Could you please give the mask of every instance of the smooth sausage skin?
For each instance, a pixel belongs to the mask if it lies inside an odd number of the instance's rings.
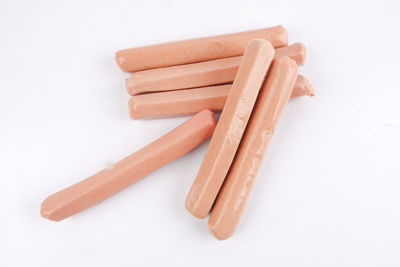
[[[227,85],[223,85],[204,87],[189,89],[147,94],[132,96],[129,102],[129,114],[132,119],[149,118],[157,118],[181,116],[196,113],[205,109],[209,109],[219,113],[223,108],[232,85],[228,83]],[[306,95],[309,96],[314,96],[315,92],[311,84],[306,78],[301,75],[298,75],[291,96],[292,98]]]
[[[118,65],[124,71],[131,72],[150,69],[199,62],[216,59],[243,55],[245,49],[249,41],[255,38],[259,38],[269,40],[274,47],[280,47],[288,45],[288,38],[287,33],[283,26],[279,25],[273,27],[250,31],[230,34],[175,42],[143,47],[133,48],[117,51],[115,57]]]
[[[202,110],[207,109],[214,111],[221,111],[226,101],[229,92],[232,85],[228,84],[229,85],[223,85],[206,87],[157,93],[152,93],[132,96],[129,102],[129,114],[132,119],[169,117],[178,116],[182,116],[192,114]]]
[[[239,57],[232,57],[208,61],[190,64],[168,67],[146,70],[132,73],[131,76],[126,79],[125,83],[127,91],[130,95],[137,95],[145,93],[163,92],[168,91],[223,84],[226,83],[232,83],[236,75],[242,55]]]
[[[294,61],[288,58],[279,58],[273,62],[264,85],[259,94],[257,101],[236,155],[231,167],[215,203],[208,222],[208,227],[212,234],[218,239],[222,240],[232,236],[238,224],[253,186],[254,182],[264,158],[265,153],[271,140],[278,121],[287,103],[297,76],[297,67]]]
[[[126,79],[126,86],[127,90],[130,95],[136,95],[145,93],[158,92],[200,87],[230,83],[234,80],[241,60],[242,56],[238,56],[190,64],[168,67],[147,70],[136,72]],[[296,61],[298,65],[304,65],[306,57],[306,49],[304,45],[300,43],[295,43],[291,45],[275,49],[275,54],[274,58],[287,56]]]
[[[105,169],[90,177],[48,197],[42,202],[41,211],[42,216],[51,220],[59,221],[86,209],[102,201],[154,171],[185,154],[202,143],[211,136],[216,125],[216,121],[213,112],[209,110],[204,110],[191,118],[170,132],[124,159],[115,164],[111,169]]]
[[[235,154],[249,118],[266,73],[273,58],[275,52],[271,44],[266,40],[260,39],[256,39],[249,42],[236,77],[230,91],[223,110],[198,174],[194,182],[186,199],[185,205],[188,211],[198,218],[204,218],[209,212],[231,164]]]

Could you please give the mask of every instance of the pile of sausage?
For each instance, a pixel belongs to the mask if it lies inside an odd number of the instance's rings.
[[[41,208],[41,215],[51,220],[59,221],[95,205],[149,174],[190,151],[211,137],[209,146],[198,173],[187,196],[185,204],[187,210],[196,217],[204,218],[210,213],[208,228],[215,237],[221,240],[231,237],[237,226],[279,119],[290,97],[313,96],[315,91],[309,81],[303,76],[298,74],[298,65],[303,65],[306,57],[306,48],[300,43],[288,44],[287,30],[280,26],[245,32],[122,50],[116,53],[116,60],[121,69],[132,74],[126,81],[127,92],[132,96],[129,102],[129,111],[131,119],[177,116],[194,114],[191,118],[173,130],[109,168],[105,169],[82,181],[47,197],[43,202]],[[213,112],[222,112],[217,123]]]

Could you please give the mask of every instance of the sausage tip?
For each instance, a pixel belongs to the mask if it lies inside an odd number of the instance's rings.
[[[191,205],[188,198],[186,198],[185,205],[186,210],[195,217],[201,219],[203,219],[207,216],[203,216],[205,215],[199,213],[193,206],[194,205]]]
[[[294,43],[292,46],[298,49],[299,52],[296,54],[298,54],[298,58],[296,58],[297,63],[299,66],[303,66],[305,64],[307,56],[307,50],[305,45],[301,43]]]
[[[135,120],[139,118],[137,115],[137,107],[135,99],[135,97],[131,97],[128,103],[129,109],[129,117],[133,120]]]
[[[296,86],[298,90],[295,92],[292,93],[296,95],[294,96],[305,95],[312,97],[315,96],[315,90],[313,86],[309,80],[305,77],[302,75],[298,75],[296,82]]]
[[[234,234],[230,234],[222,233],[218,230],[216,225],[210,223],[210,220],[207,224],[208,229],[211,234],[217,239],[221,241],[225,240],[231,237]]]
[[[118,66],[121,70],[125,72],[129,72],[129,66],[127,66],[127,64],[129,65],[126,57],[125,54],[124,50],[120,50],[115,53],[115,60]]]
[[[54,221],[60,221],[61,219],[56,217],[53,211],[55,211],[51,208],[50,197],[52,196],[48,196],[45,200],[44,199],[41,205],[40,214],[43,218],[45,218]]]
[[[288,44],[288,34],[286,30],[283,25],[280,24],[273,28],[275,28],[278,34],[279,32],[280,36],[279,37],[282,42],[283,45],[278,45],[275,47],[280,47],[287,46]]]

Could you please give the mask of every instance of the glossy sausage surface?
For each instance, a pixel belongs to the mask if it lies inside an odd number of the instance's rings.
[[[186,199],[185,205],[187,210],[196,217],[203,218],[208,214],[227,173],[235,154],[249,118],[263,81],[275,52],[270,42],[262,39],[257,39],[250,41],[246,50],[218,123],[203,161],[197,176]]]
[[[226,85],[222,85],[180,90],[164,92],[143,94],[141,95],[132,96],[129,102],[129,114],[132,119],[149,118],[157,118],[181,116],[196,113],[204,109],[209,109],[218,112],[222,110],[224,106],[232,85],[228,84]],[[298,75],[291,96],[292,98],[306,95],[309,96],[314,96],[315,92],[311,84],[306,78],[301,75]]]
[[[146,93],[167,91],[216,85],[228,83],[232,83],[236,75],[242,56],[238,56],[190,64],[168,67],[146,70],[133,73],[126,80],[126,86],[127,90],[130,95],[136,95]],[[304,45],[300,43],[295,43],[291,45],[275,49],[275,58],[287,56],[296,61],[298,65],[304,65],[306,57],[306,49]]]
[[[104,200],[156,170],[185,154],[202,143],[211,136],[216,125],[216,121],[213,112],[209,110],[204,110],[191,118],[170,132],[122,160],[117,163],[111,168],[103,170],[84,180],[56,193],[49,196],[42,202],[41,211],[42,216],[51,220],[58,221],[68,217],[86,209]]]
[[[264,85],[260,92],[252,114],[231,167],[215,203],[208,222],[208,227],[212,234],[218,239],[222,240],[232,236],[238,224],[257,175],[279,119],[290,97],[297,74],[297,67],[294,61],[286,57],[277,59],[273,62]]]
[[[115,57],[117,63],[122,70],[130,72],[169,66],[179,65],[223,58],[243,55],[245,49],[249,41],[253,39],[258,38],[269,40],[274,47],[280,47],[288,45],[288,38],[287,33],[283,26],[279,25],[273,27],[250,31],[236,33],[188,40],[161,44],[149,46],[128,49],[117,51]]]

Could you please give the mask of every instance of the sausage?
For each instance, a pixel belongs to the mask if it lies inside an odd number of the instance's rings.
[[[137,95],[132,97],[129,101],[129,114],[132,119],[166,117],[184,115],[195,113],[199,110],[209,109],[215,111],[221,111],[226,101],[230,89],[232,85],[228,84],[229,85],[209,86],[211,87],[198,88],[174,91]]]
[[[211,136],[216,125],[216,121],[213,112],[209,110],[204,110],[191,118],[173,130],[143,148],[117,163],[110,169],[105,169],[90,177],[67,188],[49,196],[42,202],[41,211],[42,216],[51,220],[58,221],[68,217],[86,209],[102,201],[154,171],[185,154],[202,143]]]
[[[283,57],[287,56],[293,60],[300,66],[304,65],[305,61],[306,61],[307,51],[305,46],[301,43],[293,43],[293,44],[289,46],[276,49],[275,58]]]
[[[230,91],[225,105],[205,156],[197,176],[190,190],[185,203],[186,209],[196,217],[203,218],[208,214],[227,173],[237,149],[241,138],[244,131],[263,81],[274,55],[274,49],[269,41],[262,39],[256,39],[249,42],[247,47],[236,77]]]
[[[117,51],[115,57],[118,65],[124,71],[131,72],[143,70],[185,64],[199,62],[216,59],[243,55],[245,49],[248,42],[255,38],[262,38],[270,41],[274,47],[280,47],[288,45],[288,38],[286,30],[283,26],[279,25],[273,27],[256,30],[210,37],[187,40],[142,47],[128,49]]]
[[[311,96],[311,97],[315,95],[315,91],[313,86],[309,80],[305,77],[301,75],[298,75],[296,80],[295,85],[292,92],[291,97],[297,97],[305,95]]]
[[[156,93],[152,93],[132,96],[129,102],[129,114],[132,119],[166,117],[187,115],[189,114],[196,113],[204,109],[209,109],[218,112],[222,110],[225,104],[230,89],[232,85],[228,84],[226,85],[222,85],[180,90]],[[306,95],[310,96],[314,96],[315,92],[311,84],[306,78],[301,75],[298,75],[291,96],[292,98]]]
[[[235,229],[240,219],[257,175],[263,160],[264,155],[271,140],[278,121],[289,98],[297,75],[297,67],[294,61],[286,57],[277,59],[273,62],[264,85],[259,94],[257,101],[233,162],[212,210],[208,223],[208,227],[212,234],[218,239],[222,240],[228,238],[233,235]]]
[[[126,87],[129,94],[134,95],[145,93],[167,91],[207,86],[230,83],[234,80],[242,56],[219,59],[204,62],[175,66],[146,70],[133,73],[125,80]],[[304,65],[306,57],[306,49],[304,45],[300,43],[294,43],[292,45],[275,49],[275,58],[284,56],[288,56],[296,61],[298,65]]]

